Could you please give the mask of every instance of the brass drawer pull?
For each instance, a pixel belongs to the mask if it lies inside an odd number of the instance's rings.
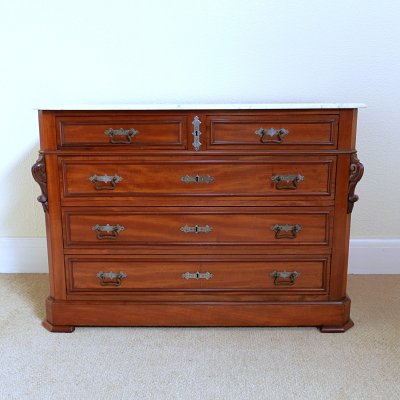
[[[214,275],[213,274],[209,272],[203,273],[201,273],[197,271],[197,272],[194,273],[186,272],[183,274],[182,273],[182,278],[187,279],[185,280],[194,279],[198,280],[200,279],[204,279],[208,280],[212,278],[213,278]]]
[[[125,129],[121,128],[119,129],[108,129],[103,133],[108,136],[109,136],[109,142],[113,144],[131,144],[132,142],[132,138],[140,132],[133,128],[129,129]]]
[[[97,238],[100,240],[107,239],[112,240],[116,240],[119,235],[119,233],[126,229],[122,226],[118,224],[114,226],[107,224],[103,226],[102,226],[98,224],[94,226],[93,225],[92,230],[97,232]]]
[[[265,144],[274,143],[281,143],[286,135],[290,132],[289,131],[283,128],[277,130],[273,128],[267,129],[261,128],[255,131],[256,135],[260,136],[260,142]],[[275,137],[278,139],[271,139]],[[264,138],[267,137],[267,139]]]
[[[195,116],[193,122],[192,120],[193,127],[194,125],[194,130],[192,133],[193,137],[194,135],[194,140],[192,144],[195,150],[195,151],[199,151],[202,144],[201,145],[200,138],[201,134],[200,127],[201,122],[198,116]]]
[[[122,282],[122,279],[126,278],[127,274],[123,272],[113,273],[115,272],[97,272],[96,277],[100,279],[100,285],[105,286],[120,286]]]
[[[279,286],[290,286],[294,285],[296,280],[300,275],[301,274],[295,271],[291,272],[283,271],[279,272],[277,271],[273,271],[270,275],[273,279],[273,281],[274,285]]]
[[[300,175],[302,174],[299,174],[295,175],[274,175],[270,178],[275,182],[275,188],[279,190],[294,190],[298,188],[298,186],[299,182],[304,181],[304,176]],[[289,184],[285,184],[285,182],[287,183]]]
[[[283,225],[276,224],[271,227],[271,228],[275,233],[275,238],[278,239],[294,239],[297,237],[297,233],[303,229],[304,228],[300,225],[296,224],[297,225],[291,225],[287,224]]]
[[[201,176],[197,174],[198,175],[192,176],[186,175],[182,177],[181,176],[181,181],[185,183],[204,183],[208,184],[214,181],[214,177],[207,175]]]
[[[98,190],[114,190],[118,182],[122,181],[123,178],[117,175],[110,176],[108,175],[97,176],[99,175],[94,175],[89,178],[89,180],[93,183],[95,183],[95,189]],[[100,184],[103,183],[105,184]]]
[[[212,231],[213,229],[211,226],[207,225],[206,225],[203,227],[196,225],[192,227],[187,225],[180,227],[180,230],[185,233],[196,233],[194,234],[203,233],[208,233]]]

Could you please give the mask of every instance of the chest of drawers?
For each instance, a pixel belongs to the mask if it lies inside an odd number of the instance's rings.
[[[31,172],[43,191],[39,198],[45,212],[48,245],[50,296],[46,302],[47,316],[43,326],[54,332],[72,332],[76,326],[317,326],[324,332],[342,332],[351,327],[350,301],[346,294],[346,285],[350,216],[357,197],[354,192],[364,170],[355,153],[357,105],[321,106],[310,105],[293,107],[261,105],[245,106],[229,106],[133,107],[124,110],[108,107],[93,109],[44,109],[39,111],[41,152]]]

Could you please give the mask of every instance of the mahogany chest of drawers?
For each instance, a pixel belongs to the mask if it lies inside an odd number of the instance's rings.
[[[357,105],[321,108],[310,105],[293,108],[262,106],[240,107],[204,106],[134,108],[123,110],[106,108],[74,110],[46,109],[39,111],[41,152],[31,172],[43,191],[39,198],[45,211],[49,258],[50,296],[46,301],[47,317],[43,325],[52,332],[71,332],[77,326],[317,326],[324,332],[342,332],[351,327],[350,301],[346,294],[346,285],[350,216],[356,197],[354,190],[364,171],[355,151]]]

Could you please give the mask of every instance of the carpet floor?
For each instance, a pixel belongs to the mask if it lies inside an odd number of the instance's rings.
[[[44,300],[48,293],[47,274],[0,274],[1,305],[0,310],[0,399],[42,399],[114,400],[133,399],[184,399],[209,400],[230,399],[338,400],[355,399],[400,400],[400,276],[354,275],[349,277],[348,293],[352,299],[352,316],[355,326],[344,334],[322,334],[315,328],[78,328],[71,334],[52,334],[39,325],[44,316]]]

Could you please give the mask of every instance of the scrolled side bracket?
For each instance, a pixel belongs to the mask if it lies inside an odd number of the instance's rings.
[[[39,153],[39,157],[31,169],[32,175],[35,180],[39,185],[41,190],[41,195],[38,196],[37,199],[42,205],[45,212],[48,212],[49,207],[48,202],[48,195],[47,180],[45,160],[43,153]]]
[[[348,204],[347,213],[351,213],[353,209],[355,202],[359,200],[359,195],[355,194],[355,190],[356,186],[361,179],[364,173],[364,166],[357,157],[357,153],[351,154],[350,163],[349,188],[348,186]]]

